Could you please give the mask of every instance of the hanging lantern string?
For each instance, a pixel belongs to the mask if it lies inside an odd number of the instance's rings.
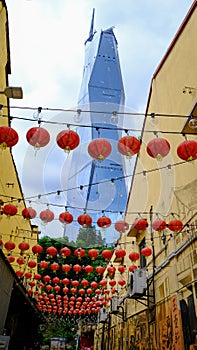
[[[146,175],[146,174],[165,169],[169,169],[169,164],[164,166],[154,168],[144,171],[145,170],[138,172],[132,174],[119,177],[113,178],[113,182],[122,180],[123,179],[131,178],[137,175]],[[56,191],[53,191],[46,193],[32,196],[24,197],[23,200],[28,201],[39,197],[39,199],[42,197],[53,195],[57,194],[57,189]],[[92,183],[91,185],[89,184],[87,184],[83,185],[83,188],[91,186],[100,185],[98,184],[108,183],[112,182],[112,179],[108,179],[101,181]],[[79,190],[80,190],[80,186],[75,186],[77,187],[67,188],[69,189],[58,190],[58,191],[62,193],[70,191]],[[181,165],[186,164],[186,163],[185,161],[181,161],[173,164],[170,164],[170,168]],[[187,161],[187,163],[196,161],[197,159],[196,157],[196,159],[190,160]],[[19,198],[13,197],[12,198],[14,200],[19,200]],[[7,196],[7,198],[11,198],[10,197]],[[49,204],[50,205],[51,204],[47,202],[47,204]]]
[[[172,215],[175,216],[179,217],[179,214],[177,213],[170,213],[166,215],[164,215],[158,212],[152,212],[152,214],[158,217],[159,216],[160,216],[166,219]],[[149,210],[147,213],[146,211],[140,212],[136,212],[132,211],[134,212],[126,212],[125,215],[132,215],[130,214],[136,215],[136,218],[140,217],[142,215],[148,215],[150,214]],[[28,230],[26,230],[20,229],[23,231],[32,233],[31,234],[31,235],[35,234],[39,234],[40,232]],[[106,213],[107,212],[116,213],[116,214],[121,212],[117,211],[105,210]],[[188,229],[189,225],[187,222],[183,227],[183,228],[187,227]],[[17,214],[14,216],[22,217],[22,215],[21,214]],[[40,219],[39,215],[33,218],[36,219]],[[126,222],[130,225],[134,224],[133,223],[133,221],[131,222]],[[97,221],[92,221],[92,223],[96,225],[97,223]],[[56,221],[60,220],[57,218],[52,219],[55,221]],[[78,208],[74,207],[74,209],[77,209],[82,210],[82,208]],[[98,210],[94,209],[91,210],[94,211],[92,210],[96,211],[98,214]],[[110,222],[115,225],[116,221],[114,222]],[[195,217],[195,216],[197,213],[195,213],[192,218]],[[73,220],[73,222],[78,222],[77,220]],[[18,234],[17,233],[16,237],[20,237]],[[21,230],[19,229],[16,231],[18,232]],[[102,215],[103,213],[104,211],[102,211]],[[12,232],[12,236],[14,236],[13,234]],[[25,235],[21,236],[21,237],[25,237],[23,236]],[[64,205],[63,207],[65,207]]]
[[[22,198],[13,197],[10,200],[10,196],[7,196],[3,194],[1,195],[0,196],[4,198],[9,198],[8,203],[12,200],[13,201],[18,201],[16,202],[23,200],[23,201],[27,201],[31,200],[31,202],[37,203],[37,201],[32,199],[36,199],[47,196],[54,195],[57,193],[57,189],[56,191],[52,191],[47,193],[31,196]],[[122,177],[113,178],[113,181],[119,181],[130,177],[131,178],[137,175],[146,175],[146,174],[165,169],[169,169],[169,163],[168,165],[151,169],[144,171],[144,170],[131,175],[121,176]],[[107,180],[93,183],[90,185],[83,185],[83,188],[86,187],[97,185],[102,183],[106,183],[111,182],[111,179]],[[80,189],[80,186],[79,186],[68,189],[58,190],[61,193]],[[65,205],[57,204],[55,204],[47,202],[48,203],[42,203],[44,206],[44,204],[56,207],[65,207]],[[181,161],[173,164],[170,164],[170,169],[173,167],[181,165],[186,163],[185,161]],[[85,208],[81,208],[69,206],[67,207],[77,209],[83,210]],[[194,163],[193,162],[197,159],[192,159],[194,160],[188,160],[187,163],[190,162]],[[109,211],[108,212],[117,213],[120,211]],[[125,215],[130,214],[129,212],[125,212]],[[93,208],[92,209],[88,209],[92,211],[96,210]]]
[[[44,120],[44,118],[41,122],[41,120],[38,121],[40,126],[41,123],[56,125],[68,126],[68,123],[66,122],[53,121],[49,120]],[[87,128],[94,129],[98,129],[98,126],[94,125],[81,124],[69,123],[69,126],[80,128]],[[100,126],[99,124],[99,129],[104,130],[125,131],[125,128],[118,127]],[[10,120],[23,120],[33,122],[35,123],[35,119],[31,118],[22,117],[10,116]],[[157,133],[170,134],[175,134],[179,135],[181,134],[180,131],[159,130],[158,130]],[[127,134],[130,130],[130,132],[142,132],[142,129],[131,128],[127,128]],[[143,133],[155,133],[155,130],[143,130]],[[4,114],[0,117],[4,117],[7,118],[7,115]],[[139,113],[139,115],[143,115],[141,114]],[[184,116],[185,118],[187,117],[185,116]],[[123,113],[126,114],[128,113]]]
[[[152,113],[136,112],[128,112],[122,111],[124,112],[117,111],[116,114],[121,115],[131,115],[135,116],[137,115],[154,117],[158,116],[163,117],[168,117],[185,118],[189,116],[187,115],[176,114],[162,113],[158,113],[150,112]],[[46,111],[65,112],[71,112],[76,113],[79,111],[78,107],[77,109],[60,108],[42,107],[42,111]],[[90,113],[107,114],[111,115],[112,113],[111,111],[99,110],[84,110],[80,109],[80,114],[81,113]],[[25,106],[10,106],[10,109],[29,110],[38,110],[38,108],[37,107]],[[5,106],[2,106],[7,108],[6,104]]]

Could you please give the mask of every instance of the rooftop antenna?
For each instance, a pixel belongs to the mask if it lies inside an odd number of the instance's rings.
[[[94,20],[95,8],[93,8],[93,10],[91,22],[90,28],[89,35],[88,39],[85,41],[85,45],[88,41],[92,41],[93,37],[95,33],[94,28]]]

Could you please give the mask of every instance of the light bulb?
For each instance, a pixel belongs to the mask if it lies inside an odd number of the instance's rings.
[[[150,123],[155,126],[157,126],[159,122],[158,116],[157,118],[155,114],[156,113],[151,113],[150,117],[151,115]]]
[[[117,125],[118,123],[118,119],[117,112],[113,112],[111,117],[110,120],[111,124]]]
[[[79,109],[78,108],[77,113],[74,117],[74,121],[77,123],[80,123],[82,120],[81,110]]]
[[[61,199],[61,192],[62,191],[58,190],[55,197],[56,201],[60,201]]]
[[[36,110],[33,114],[33,118],[36,120],[40,120],[44,117],[43,116],[41,112],[42,112],[42,107],[38,107],[37,112]]]
[[[190,117],[189,124],[188,124],[191,129],[196,129],[197,127],[197,118],[196,118],[191,115]]]

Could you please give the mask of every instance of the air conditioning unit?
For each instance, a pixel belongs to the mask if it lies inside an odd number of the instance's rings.
[[[142,269],[136,269],[131,273],[130,280],[130,296],[134,298],[138,298],[146,294],[146,289],[147,285],[146,280],[146,270]]]
[[[119,300],[118,296],[113,296],[111,300],[111,312],[114,313],[118,312]]]
[[[105,322],[107,318],[107,313],[105,308],[101,308],[99,314],[99,323],[105,323]]]

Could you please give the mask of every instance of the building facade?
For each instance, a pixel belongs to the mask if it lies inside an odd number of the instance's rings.
[[[130,224],[130,228],[119,240],[118,245],[126,250],[126,256],[118,264],[114,254],[108,265],[113,265],[117,268],[119,264],[126,265],[126,270],[123,277],[127,281],[126,285],[118,288],[118,307],[115,312],[113,304],[108,304],[106,315],[98,325],[95,335],[95,349],[144,349],[180,349],[192,350],[197,348],[197,252],[197,193],[196,188],[197,162],[191,158],[196,158],[196,152],[191,156],[190,140],[194,141],[194,149],[197,141],[197,107],[196,103],[197,91],[197,71],[196,67],[197,57],[197,45],[196,41],[197,23],[197,1],[194,1],[178,31],[153,76],[150,89],[142,133],[142,145],[136,161],[125,221]],[[155,145],[155,139],[165,139],[168,143],[158,140],[156,146],[163,144],[167,154],[160,148],[158,155],[149,155],[151,144]],[[135,265],[142,274],[144,270],[146,275],[145,280],[141,274],[128,271],[131,265]],[[136,220],[146,219],[147,223],[146,227],[136,228],[135,224]],[[128,257],[131,252],[139,253],[139,259],[128,262]],[[142,253],[142,248],[149,248],[146,258]],[[110,277],[106,268],[105,276],[109,286]],[[118,281],[122,276],[116,271],[114,278]],[[162,227],[157,226],[159,222],[165,222]],[[144,293],[143,285],[146,281],[146,293]]]
[[[34,327],[38,325],[40,316],[33,302],[28,295],[27,290],[32,288],[29,285],[31,279],[28,280],[24,277],[26,272],[32,272],[32,277],[37,268],[30,268],[28,264],[32,260],[36,261],[36,257],[31,250],[32,246],[37,243],[38,233],[37,227],[32,226],[29,220],[24,220],[22,214],[25,204],[17,172],[12,154],[11,148],[2,141],[2,137],[5,133],[1,127],[11,127],[11,122],[9,104],[9,98],[3,93],[9,85],[9,74],[11,73],[10,60],[9,39],[8,16],[6,4],[4,0],[0,0],[0,31],[1,35],[0,48],[0,88],[1,92],[0,97],[1,110],[0,123],[1,133],[0,156],[0,171],[1,175],[0,188],[0,240],[1,244],[0,249],[0,260],[1,264],[0,273],[0,293],[1,297],[0,310],[0,338],[2,349],[6,348],[9,338],[9,349],[23,349],[24,345],[34,341],[30,341],[32,330],[34,334]],[[17,210],[16,215],[10,215],[13,214],[5,209],[7,205],[13,205]],[[26,242],[29,246],[28,250],[23,251],[18,247],[21,242]],[[27,316],[31,317],[32,321],[28,322]],[[11,241],[14,245],[8,249]],[[20,270],[20,275],[15,273]],[[24,259],[21,265],[21,260],[17,259]]]
[[[118,44],[112,28],[106,29],[97,34],[94,30],[94,10],[92,20],[89,36],[85,43],[85,60],[82,81],[78,103],[79,113],[77,121],[79,125],[77,131],[80,137],[80,144],[72,159],[69,181],[71,188],[76,184],[76,180],[78,185],[89,184],[87,188],[83,190],[79,196],[79,202],[84,209],[92,215],[94,222],[102,215],[102,211],[111,211],[113,217],[113,212],[125,211],[128,193],[124,177],[124,161],[122,156],[117,150],[117,142],[123,134],[120,130],[122,125],[122,118],[117,117],[118,113],[123,112],[125,98],[118,51]],[[91,158],[87,151],[88,146],[92,140],[99,138],[108,140],[111,145],[111,152],[108,157],[101,161]],[[73,204],[72,193],[68,193],[68,204]],[[121,178],[115,183],[108,181],[112,178]],[[98,209],[95,214],[95,208]]]

